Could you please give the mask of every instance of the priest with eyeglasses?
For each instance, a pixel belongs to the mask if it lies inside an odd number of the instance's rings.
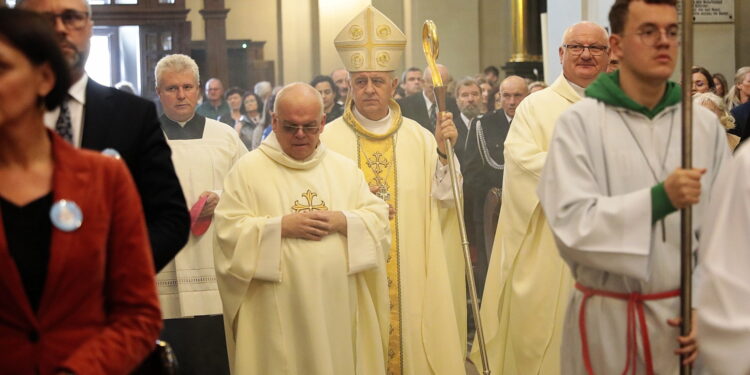
[[[384,375],[388,332],[388,292],[385,271],[385,262],[391,239],[388,221],[388,205],[372,193],[355,163],[325,146],[319,139],[325,120],[322,97],[317,90],[305,83],[292,83],[278,92],[272,119],[272,132],[261,145],[240,160],[225,179],[224,192],[215,213],[216,226],[215,249],[216,272],[222,299],[230,363],[233,374],[261,374]]]

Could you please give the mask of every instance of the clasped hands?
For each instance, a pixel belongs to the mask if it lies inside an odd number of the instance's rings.
[[[289,238],[299,238],[308,240],[319,241],[328,235],[337,232],[343,235],[347,235],[347,223],[345,215],[340,211],[309,211],[284,215],[281,220],[281,236]]]

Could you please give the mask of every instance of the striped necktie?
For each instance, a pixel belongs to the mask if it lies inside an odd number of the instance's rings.
[[[60,106],[60,113],[55,126],[55,131],[65,140],[69,143],[73,144],[73,137],[71,116],[69,106],[69,102],[70,98],[66,97]]]

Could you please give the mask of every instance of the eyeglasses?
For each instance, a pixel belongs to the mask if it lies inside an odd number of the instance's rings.
[[[663,34],[669,43],[674,43],[679,41],[680,32],[678,26],[671,26],[665,29],[661,29],[655,26],[646,26],[636,33],[640,38],[643,43],[648,46],[653,46],[657,44],[661,39]]]
[[[321,129],[321,127],[316,125],[312,126],[297,126],[284,124],[281,128],[287,133],[292,134],[296,134],[301,129],[305,134],[309,135],[313,135],[318,133]]]
[[[582,54],[585,49],[588,49],[591,55],[596,56],[602,55],[608,50],[608,46],[594,45],[588,45],[588,46],[580,44],[563,44],[563,48],[564,47],[574,55],[578,55]]]
[[[49,20],[48,21],[53,25],[56,25],[57,18],[60,18],[64,26],[69,29],[74,29],[76,30],[84,28],[86,26],[89,16],[88,12],[72,10],[68,9],[61,13],[57,14],[49,12],[44,12],[40,14]]]

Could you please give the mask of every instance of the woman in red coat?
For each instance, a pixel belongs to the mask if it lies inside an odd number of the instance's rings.
[[[44,110],[58,108],[66,96],[69,84],[67,66],[47,18],[27,12],[13,9],[0,9],[0,374],[127,374],[135,368],[153,348],[161,326],[150,248],[139,197],[126,167],[120,160],[93,152],[75,149],[43,125]],[[76,16],[89,16],[64,14],[54,20],[73,27]]]

